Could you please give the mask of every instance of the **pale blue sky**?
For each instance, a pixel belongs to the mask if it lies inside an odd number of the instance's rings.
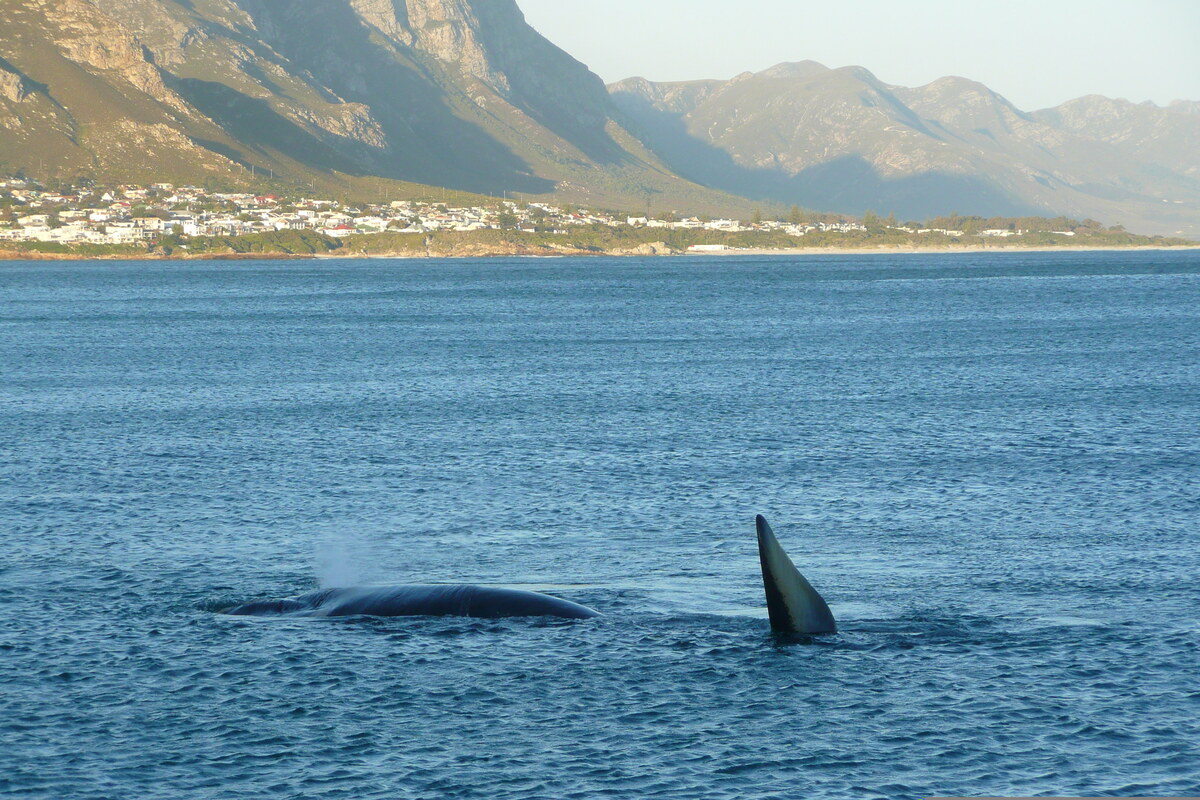
[[[1138,101],[1200,100],[1200,0],[850,0],[840,3],[799,0],[517,0],[532,25],[610,82],[638,74],[653,80],[728,78],[746,70],[759,70],[784,61],[811,59],[833,66],[864,65],[885,82],[909,86],[922,85],[944,75],[960,75],[983,82],[1027,111],[1050,106],[1086,94],[1103,94]]]

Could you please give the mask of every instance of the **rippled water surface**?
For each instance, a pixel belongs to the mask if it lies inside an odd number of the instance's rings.
[[[1174,253],[1040,255],[400,262],[0,264],[0,794],[53,798],[687,798],[913,798],[933,794],[1200,794],[1200,255]],[[322,584],[458,581],[540,588],[605,611],[600,621],[243,620],[213,613],[239,600],[295,595]],[[768,634],[753,528],[760,511],[841,620],[839,636],[787,643]]]

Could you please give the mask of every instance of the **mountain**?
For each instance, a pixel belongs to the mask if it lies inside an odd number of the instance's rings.
[[[199,174],[229,164],[224,158],[197,145],[204,135],[220,138],[221,131],[194,113],[179,96],[170,90],[135,38],[93,7],[78,0],[2,0],[0,10],[4,20],[0,35],[0,169],[7,171],[22,167],[41,178],[56,170],[67,176],[94,171],[124,173],[127,167],[144,163],[166,171],[191,170]],[[150,177],[150,172],[133,168],[128,172]]]
[[[1200,103],[1177,101],[1164,108],[1151,103],[1136,104],[1129,101],[1093,95],[1070,101],[1055,108],[1036,112],[1034,118],[1077,135],[1112,145],[1130,157],[1200,180]]]
[[[678,178],[626,131],[601,79],[528,26],[513,0],[0,0],[0,171],[22,168],[30,174],[129,180],[246,181],[249,170],[328,185],[383,178],[484,193],[520,192],[597,203],[644,205],[647,200],[723,208],[741,202]]]
[[[740,195],[851,213],[873,210],[915,219],[955,211],[985,215],[1064,214],[1078,218],[1091,217],[1148,232],[1200,236],[1200,175],[1196,168],[1200,119],[1193,104],[1179,103],[1165,109],[1088,97],[1046,112],[1026,113],[980,83],[951,76],[916,89],[889,85],[861,67],[830,69],[811,60],[740,75],[731,80],[657,84],[637,77],[609,86],[611,95],[643,140],[669,165],[690,180]]]
[[[1081,98],[1054,109],[1026,113],[981,84],[952,76],[915,89],[889,85],[861,67],[831,69],[810,60],[723,80],[660,84],[635,78],[610,86],[527,24],[515,0],[0,0],[0,174],[21,171],[40,179],[204,183],[216,186],[311,185],[340,195],[429,194],[429,186],[496,195],[508,193],[616,208],[748,215],[756,205],[855,213],[871,210],[915,219],[948,213],[1090,217],[1151,233],[1200,235],[1200,103],[1179,102],[1165,108],[1097,97]]]

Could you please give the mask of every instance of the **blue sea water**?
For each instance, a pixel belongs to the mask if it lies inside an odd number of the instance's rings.
[[[913,798],[931,795],[1200,795],[1200,256],[1194,253],[1122,253],[559,260],[0,264],[0,795],[36,798],[347,798]],[[297,594],[325,583],[473,582],[545,589],[604,611],[585,623],[445,619],[243,620],[213,613],[237,601]],[[765,513],[794,560],[831,602],[841,634],[786,643],[768,632],[754,536],[753,515]]]

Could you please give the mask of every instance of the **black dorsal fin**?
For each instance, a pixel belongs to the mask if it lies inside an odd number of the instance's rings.
[[[772,629],[781,633],[820,634],[837,632],[837,625],[827,603],[797,569],[779,543],[765,518],[760,515],[756,520],[760,559],[766,596]]]

